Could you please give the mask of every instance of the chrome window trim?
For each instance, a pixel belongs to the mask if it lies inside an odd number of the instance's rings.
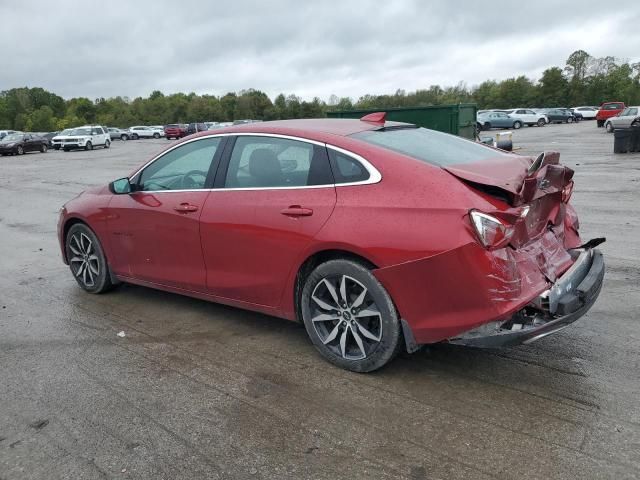
[[[382,179],[381,173],[367,160],[358,154],[334,145],[300,137],[288,135],[271,133],[230,132],[228,133],[220,133],[198,137],[175,145],[159,154],[154,157],[140,168],[132,175],[128,178],[133,178],[140,174],[145,168],[163,156],[177,148],[192,142],[212,138],[232,136],[253,136],[278,138],[303,142],[331,149],[350,157],[362,164],[369,174],[369,178],[363,181],[343,183],[334,183],[318,185],[296,186],[268,187],[249,187],[227,188],[195,189],[145,191],[131,192],[131,194],[138,193],[162,193],[179,192],[202,191],[248,191],[271,190],[285,190],[306,189],[329,188],[364,185],[374,184],[379,183]]]

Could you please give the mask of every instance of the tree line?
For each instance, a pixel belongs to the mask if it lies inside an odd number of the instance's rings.
[[[232,121],[238,119],[274,120],[281,119],[322,117],[332,110],[369,109],[466,103],[476,103],[480,109],[518,107],[552,107],[586,105],[598,105],[605,101],[622,101],[631,105],[640,105],[640,63],[632,63],[612,57],[595,58],[581,49],[572,53],[562,67],[554,66],[545,70],[536,82],[523,75],[499,81],[487,80],[471,88],[462,83],[446,88],[435,85],[408,93],[403,90],[384,95],[363,95],[354,102],[352,98],[333,95],[326,101],[316,98],[308,102],[295,95],[280,94],[272,100],[263,91],[251,89],[228,93],[222,96],[178,93],[166,95],[156,90],[147,98],[138,97],[132,100],[126,97],[88,99],[83,97],[65,99],[42,88],[15,88],[0,92],[0,129],[12,129],[30,131],[52,131],[85,124],[98,124],[123,127],[139,124],[154,125],[200,121]]]

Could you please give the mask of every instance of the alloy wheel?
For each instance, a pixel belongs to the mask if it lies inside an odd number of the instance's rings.
[[[367,358],[378,346],[382,338],[382,316],[367,288],[357,280],[347,275],[337,275],[324,278],[318,282],[313,291],[310,304],[311,312],[311,321],[316,333],[323,344],[335,354],[347,360],[361,360]]]
[[[73,274],[81,280],[86,287],[94,287],[95,281],[100,273],[100,263],[91,239],[82,232],[77,232],[72,235],[69,240],[69,248],[74,255],[69,261]]]

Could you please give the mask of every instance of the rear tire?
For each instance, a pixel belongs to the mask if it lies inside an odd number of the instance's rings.
[[[490,130],[491,128],[491,126],[490,122],[486,122],[483,126],[484,131],[485,130]]]
[[[65,240],[65,250],[70,269],[75,279],[81,288],[90,293],[102,293],[107,291],[113,287],[107,261],[100,243],[97,237],[91,229],[86,225],[81,222],[72,226],[67,233]]]
[[[536,123],[538,127],[542,127],[546,125],[546,120],[545,122],[544,118],[540,118]]]
[[[366,267],[359,263],[344,259],[336,259],[319,265],[307,278],[301,296],[301,308],[304,324],[308,334],[315,347],[326,360],[342,368],[356,372],[371,372],[384,366],[396,356],[402,345],[401,325],[394,305],[391,298],[385,289]]]
[[[153,136],[154,139],[159,139],[160,137],[161,136],[157,133],[154,133]]]
[[[106,140],[104,146],[105,150],[106,149],[110,148],[110,142],[111,144],[110,140]]]
[[[47,153],[48,148],[47,145],[43,144],[42,143],[40,150],[41,153]]]
[[[125,141],[128,140],[128,136],[123,134],[123,135],[120,136],[121,141]]]
[[[134,140],[138,140],[139,136],[136,134],[134,134],[130,137]]]
[[[600,128],[604,126],[604,121],[602,120],[597,120],[597,127]]]

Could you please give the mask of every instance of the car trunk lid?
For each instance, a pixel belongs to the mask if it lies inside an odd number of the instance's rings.
[[[517,248],[544,234],[551,228],[557,227],[560,232],[565,214],[565,204],[573,184],[573,170],[565,166],[559,164],[559,152],[547,152],[537,158],[518,156],[503,156],[478,162],[442,167],[447,171],[472,187],[509,204],[509,209],[500,208],[493,212],[486,212],[514,225],[515,232],[510,244]]]

